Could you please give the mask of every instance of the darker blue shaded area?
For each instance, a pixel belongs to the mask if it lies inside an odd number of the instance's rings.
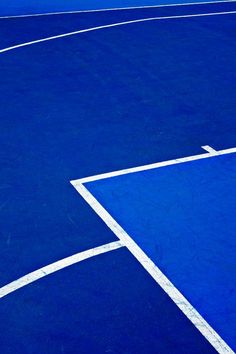
[[[70,185],[69,180],[105,172],[202,152],[200,146],[208,144],[218,149],[235,146],[235,126],[236,104],[235,90],[236,76],[235,64],[236,48],[234,37],[236,29],[235,16],[220,17],[144,23],[90,33],[20,49],[0,55],[1,84],[0,89],[0,126],[1,136],[0,161],[1,183],[0,187],[1,211],[0,229],[1,281],[2,285],[46,264],[85,249],[115,240],[115,236],[110,232]]]
[[[231,154],[140,172],[102,180],[86,184],[86,186],[99,201],[167,276],[225,341],[235,349],[236,345],[235,329],[236,325],[236,295],[235,291],[236,277],[235,271],[236,267],[236,243],[235,239],[236,221],[235,215],[236,205],[236,154]]]
[[[120,249],[83,262],[49,276],[14,293],[1,300],[0,305],[0,317],[5,320],[0,322],[1,339],[0,344],[0,352],[6,354],[36,354],[40,353],[55,354],[62,353],[66,354],[111,353],[115,354],[126,353],[132,354],[143,353],[155,354],[153,353],[205,354],[216,353],[213,348],[152,279],[132,256],[128,250]]]

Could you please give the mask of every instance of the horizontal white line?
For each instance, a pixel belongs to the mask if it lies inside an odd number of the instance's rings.
[[[148,257],[107,211],[81,183],[78,183],[74,186],[79,193],[87,202],[91,207],[114,233],[136,258],[151,276],[156,281],[175,303],[186,316],[218,352],[223,354],[228,353],[234,353],[231,349],[215,331],[203,318],[197,311],[161,271]]]
[[[109,252],[117,249],[124,246],[120,241],[117,241],[107,244],[82,252],[76,254],[58,261],[32,272],[0,288],[0,299],[7,295],[33,282],[67,267],[85,260],[89,258]]]
[[[66,33],[49,37],[36,40],[19,44],[9,47],[1,49],[0,52],[1,53],[7,52],[15,49],[32,45],[61,38],[67,37],[79,34],[84,33],[90,32],[103,29],[108,28],[116,27],[131,24],[144,22],[151,21],[166,20],[177,19],[192,18],[203,17],[212,16],[227,15],[236,14],[236,11],[231,11],[227,12],[217,12],[209,13],[186,15],[172,16],[158,17],[146,18],[128,21],[99,26],[80,30]]]
[[[136,167],[111,172],[92,176],[79,179],[71,181],[71,184],[76,187],[77,184],[86,183],[90,182],[107,178],[114,177],[127,174],[132,173],[140,172],[141,171],[154,169],[177,164],[184,163],[197,160],[213,157],[217,154],[217,155],[221,155],[234,153],[236,152],[236,148],[227,149],[218,151],[216,152],[214,149],[210,148],[213,150],[208,153],[201,154],[182,158],[155,163]]]
[[[56,12],[40,13],[32,14],[14,15],[4,16],[0,16],[0,19],[8,19],[21,18],[36,17],[43,16],[64,15],[70,14],[91,13],[97,12],[118,11],[130,10],[147,9],[151,9],[167,7],[174,7],[202,5],[213,4],[219,4],[224,3],[235,2],[235,0],[220,0],[218,1],[194,2],[165,4],[156,5],[138,6],[125,7],[111,8],[95,9],[85,10],[81,10]]]

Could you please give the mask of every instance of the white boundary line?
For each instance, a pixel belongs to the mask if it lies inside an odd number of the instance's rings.
[[[214,149],[208,145],[204,145],[206,146],[202,146],[202,148],[213,155],[218,155],[218,152]]]
[[[221,155],[234,153],[236,152],[236,148],[227,149],[223,150],[217,151],[208,146],[202,146],[203,149],[211,149],[211,151],[207,150],[209,152],[207,153],[181,158],[155,163],[142,166],[115,171],[97,175],[83,178],[76,180],[71,181],[72,185],[76,187],[77,184],[82,184],[99,180],[107,178],[114,177],[127,174],[139,172],[141,171],[154,169],[177,164],[184,163],[197,160],[213,157],[217,154],[217,155]]]
[[[0,54],[6,52],[19,48],[29,46],[31,45],[40,43],[57,39],[71,36],[79,34],[84,33],[90,32],[107,28],[111,28],[125,25],[144,22],[153,21],[158,21],[176,19],[192,18],[203,17],[213,16],[226,15],[236,14],[236,9],[235,11],[223,12],[204,13],[187,15],[170,16],[156,17],[146,18],[133,20],[122,22],[115,23],[99,26],[94,27],[80,30],[66,33],[36,40],[19,44],[10,47],[4,48],[0,50]]]
[[[234,353],[230,347],[226,343],[204,319],[198,312],[161,271],[124,230],[108,212],[88,190],[83,184],[84,183],[98,180],[104,178],[108,178],[150,169],[188,162],[216,156],[215,150],[210,148],[215,151],[206,154],[198,155],[164,162],[140,167],[136,168],[123,170],[84,179],[80,179],[75,181],[70,181],[77,191],[118,238],[129,250],[151,276],[156,281],[175,303],[186,316],[209,342],[220,354],[230,353]],[[236,153],[236,148],[218,151],[217,156],[232,153]],[[209,146],[204,146],[203,148],[209,148]]]
[[[64,15],[70,14],[91,13],[98,12],[119,11],[129,10],[150,9],[160,8],[171,7],[191,6],[200,5],[215,4],[228,3],[235,2],[236,0],[221,0],[217,1],[210,1],[196,2],[178,3],[166,4],[154,5],[138,6],[111,8],[96,9],[86,10],[82,10],[55,12],[42,13],[30,14],[2,16],[0,16],[0,19],[10,19],[19,18],[38,17],[43,16]]]
[[[217,152],[209,146],[202,147],[210,153],[203,154],[139,167],[103,174],[70,182],[80,194],[113,232],[121,240],[110,244],[101,246],[66,258],[28,274],[8,284],[0,289],[0,298],[1,298],[45,276],[53,273],[59,270],[88,258],[125,246],[126,246],[152,277],[163,289],[187,317],[219,353],[234,353],[228,345],[224,341],[193,307],[188,301],[169,280],[123,229],[102,206],[85,187],[82,183],[85,183],[97,180],[156,168],[212,157],[218,155],[228,154],[236,152],[236,148],[224,150]],[[86,29],[63,34],[21,44],[0,50],[0,54],[14,49],[63,37],[71,36],[77,34],[134,23],[156,20],[160,20],[199,17],[231,14],[235,14],[236,10],[227,12],[209,13],[199,14],[148,18],[123,22]],[[60,13],[51,13],[49,14],[38,14],[32,16],[51,15]],[[97,11],[121,10],[123,9],[106,9]],[[175,4],[176,7],[185,4]],[[194,5],[191,3],[184,5]]]
[[[42,278],[58,271],[65,268],[80,262],[92,257],[106,253],[125,246],[120,241],[116,241],[111,243],[107,244],[85,251],[76,254],[58,261],[51,264],[43,267],[24,276],[0,288],[0,299],[11,293],[25,286]]]

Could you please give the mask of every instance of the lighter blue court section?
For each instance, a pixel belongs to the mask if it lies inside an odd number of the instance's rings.
[[[223,338],[232,348],[236,349],[236,258],[236,240],[235,236],[236,224],[236,154],[229,154],[150,170],[97,181],[85,184],[89,190],[174,284],[209,323]]]

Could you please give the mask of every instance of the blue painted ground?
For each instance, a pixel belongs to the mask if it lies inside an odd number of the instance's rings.
[[[20,2],[16,0],[1,0],[0,5],[0,16],[9,15],[15,15],[28,14],[41,13],[61,11],[69,11],[97,9],[111,8],[118,7],[146,6],[150,6],[162,4],[179,3],[181,4],[187,1],[181,0],[174,0],[170,2],[170,0],[129,0],[112,0],[108,2],[107,0],[69,0],[71,1],[59,0],[54,1],[52,0],[35,0],[37,1],[29,0],[21,0]],[[197,0],[189,0],[188,3],[193,3]],[[197,2],[203,2],[207,0],[199,0]]]
[[[94,32],[26,47],[0,55],[0,171],[1,175],[0,194],[0,286],[52,262],[81,251],[115,240],[115,237],[69,184],[70,180],[113,170],[200,153],[200,146],[208,144],[218,149],[235,146],[236,82],[235,43],[236,15],[143,23]],[[81,346],[81,352],[86,351],[87,333],[91,333],[89,343],[98,337],[96,323],[102,328],[101,352],[107,351],[111,340],[113,353],[119,352],[121,333],[124,339],[124,352],[135,353],[149,342],[154,343],[148,350],[153,353],[164,352],[209,353],[211,348],[154,283],[131,256],[123,250],[116,250],[116,271],[110,275],[110,290],[120,285],[115,296],[110,298],[110,291],[103,288],[113,254],[91,260],[94,271],[90,288],[90,271],[84,262],[81,287],[77,287],[80,265],[40,281],[5,298],[0,303],[2,334],[0,352],[22,353],[22,344],[25,353],[38,353],[40,344],[43,353],[73,353]],[[152,12],[136,13],[123,11],[109,16],[109,22],[103,13],[71,16],[58,16],[30,19],[0,20],[0,42],[2,47],[90,26],[137,17],[152,16]],[[108,297],[116,319],[114,324],[109,311],[99,311],[99,319],[88,305],[87,322],[81,312],[86,300],[95,305],[98,296],[101,309],[106,307]],[[70,309],[61,313],[60,322],[53,314],[62,312],[60,296]],[[126,299],[126,292],[133,294],[146,293],[137,300]],[[82,290],[81,306],[74,307]],[[68,337],[68,326],[73,333],[73,340]],[[48,288],[51,279],[55,279],[54,287]],[[50,300],[54,307],[49,318]],[[156,334],[165,332],[169,328],[167,337]],[[41,325],[51,318],[48,327]],[[150,311],[144,324],[147,307]],[[160,312],[159,302],[166,311]],[[27,334],[26,341],[22,343],[22,337]],[[136,319],[137,306],[140,312]],[[137,331],[132,338],[132,329]],[[56,332],[46,331],[49,327]],[[97,297],[97,289],[102,289]],[[172,8],[170,14],[176,14]]]
[[[108,24],[138,19],[154,17],[173,16],[187,15],[199,13],[207,13],[222,12],[235,11],[236,7],[235,2],[224,2],[222,3],[216,3],[201,5],[177,6],[155,8],[149,9],[135,9],[123,11],[109,11],[96,13],[74,14],[51,16],[36,17],[24,19],[0,19],[0,49],[17,44],[63,33],[74,31],[81,29]],[[227,36],[231,34],[228,32]]]
[[[236,275],[234,271],[236,267],[236,242],[235,238],[236,222],[235,214],[236,206],[236,154],[232,154],[171,166],[106,179],[85,184],[87,188],[125,230],[184,295],[190,302],[223,338],[229,344],[236,350],[236,337],[235,333],[236,323]]]
[[[45,353],[56,354],[61,353],[80,354],[95,353],[93,354],[112,353],[178,353],[216,353],[166,295],[146,273],[142,267],[136,262],[126,249],[121,249],[98,257],[94,261],[92,259],[64,270],[22,289],[1,301],[0,316],[5,320],[0,322],[1,338],[0,346],[1,353],[8,354],[19,353],[32,354]]]

